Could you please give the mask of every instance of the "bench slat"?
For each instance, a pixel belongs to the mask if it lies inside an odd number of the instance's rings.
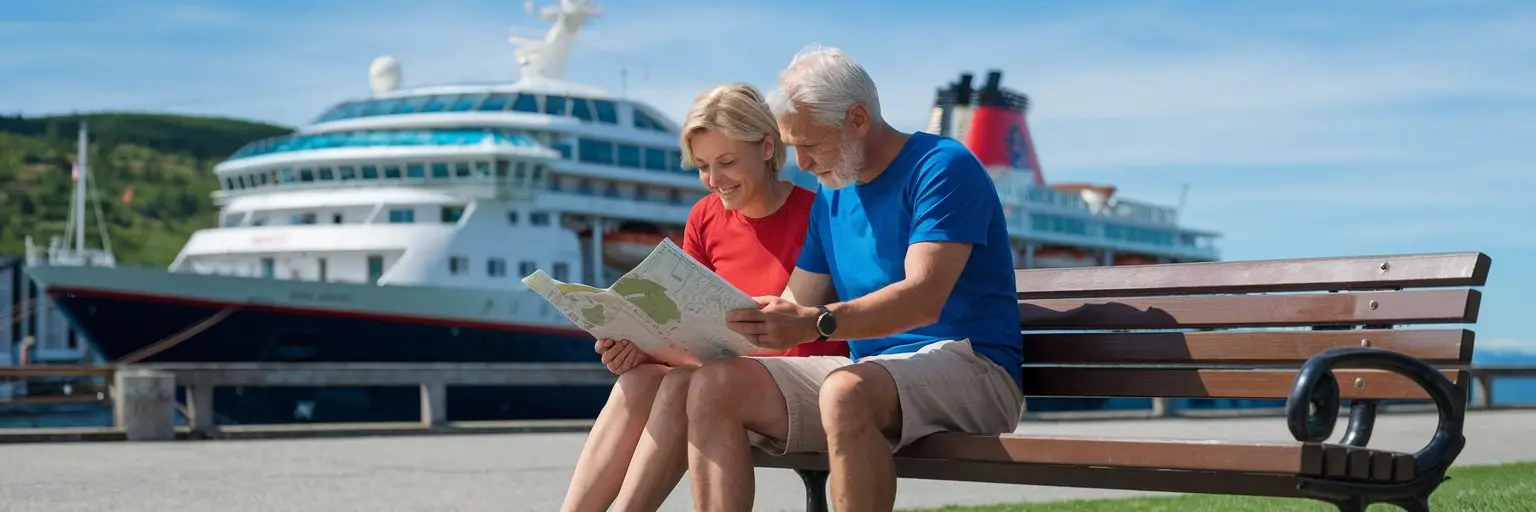
[[[1150,491],[1210,493],[1278,497],[1299,497],[1294,476],[1277,474],[1184,471],[1040,464],[1008,464],[907,458],[898,456],[895,460],[896,474],[902,478],[954,481]],[[775,457],[754,450],[754,465],[758,467],[825,471],[828,467],[823,454],[795,454]]]
[[[1073,268],[1016,270],[1015,277],[1019,297],[1027,299],[1122,296],[1144,294],[1237,293],[1318,291],[1431,287],[1484,286],[1492,259],[1480,252],[1435,254],[1191,263]]]
[[[1467,289],[1414,291],[1197,297],[1132,297],[1120,299],[1049,299],[1020,301],[1021,327],[1027,330],[1153,329],[1172,328],[1262,327],[1365,324],[1475,323],[1477,317],[1480,291]]]
[[[1159,369],[1025,367],[1023,373],[1025,396],[1060,397],[1138,397],[1282,399],[1287,397],[1294,383],[1297,372],[1288,370]],[[1333,372],[1339,382],[1340,396],[1345,399],[1428,399],[1428,394],[1406,377],[1380,370],[1337,370]],[[1443,374],[1454,383],[1461,382],[1463,370],[1443,370]]]
[[[1324,331],[1184,332],[1098,333],[1055,333],[1025,334],[1023,338],[1024,361],[1034,364],[1124,363],[1131,364],[1182,363],[1261,364],[1300,363],[1326,350],[1338,347],[1367,346],[1403,353],[1432,364],[1466,363],[1471,361],[1474,334],[1466,329],[1427,329],[1399,330]]]

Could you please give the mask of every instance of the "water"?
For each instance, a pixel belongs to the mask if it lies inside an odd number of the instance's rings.
[[[0,405],[0,428],[75,427],[100,427],[111,426],[113,421],[110,405],[105,403],[90,404],[69,404],[19,407]],[[1094,399],[1049,399],[1037,398],[1028,400],[1028,410],[1036,412],[1075,410],[1146,410],[1152,406],[1149,399],[1124,398]],[[1174,411],[1265,407],[1270,408],[1284,407],[1281,400],[1219,399],[1177,399],[1169,401],[1168,407]],[[1510,379],[1495,380],[1494,405],[1536,404],[1536,378]],[[1512,351],[1478,351],[1474,357],[1474,363],[1480,365],[1507,365],[1536,366],[1536,353]],[[1473,401],[1481,399],[1481,390],[1474,388]]]

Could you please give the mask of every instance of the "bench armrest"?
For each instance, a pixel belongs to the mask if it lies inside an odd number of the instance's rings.
[[[1304,442],[1322,442],[1329,438],[1337,421],[1340,404],[1340,388],[1332,370],[1340,367],[1385,370],[1405,376],[1422,387],[1437,406],[1438,425],[1430,441],[1413,456],[1416,473],[1442,471],[1449,466],[1465,445],[1464,434],[1465,398],[1458,398],[1456,386],[1442,374],[1424,361],[1394,351],[1363,347],[1337,347],[1318,354],[1307,361],[1300,370],[1285,405],[1288,425],[1295,439]]]

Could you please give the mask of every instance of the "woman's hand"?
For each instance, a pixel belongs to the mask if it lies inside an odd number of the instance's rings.
[[[615,375],[619,375],[639,365],[653,362],[650,357],[640,350],[627,340],[614,340],[603,338],[597,340],[594,349],[599,354],[604,365]]]

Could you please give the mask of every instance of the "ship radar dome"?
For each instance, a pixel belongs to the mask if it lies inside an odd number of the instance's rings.
[[[375,95],[382,95],[394,91],[401,81],[401,71],[399,63],[391,56],[386,55],[375,58],[372,62],[369,69],[371,89]]]

